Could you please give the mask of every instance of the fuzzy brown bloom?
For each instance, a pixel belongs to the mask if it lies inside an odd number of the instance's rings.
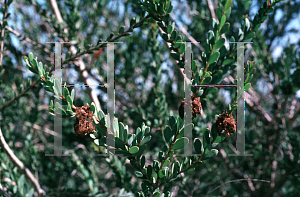
[[[218,135],[222,135],[221,134],[224,129],[227,139],[233,133],[235,133],[236,127],[236,122],[232,114],[229,114],[225,112],[224,112],[217,118],[216,123],[216,125],[218,133]]]
[[[79,107],[76,108],[76,121],[74,125],[74,129],[78,137],[79,136],[85,136],[90,133],[94,133],[95,131],[95,127],[92,121],[93,121],[93,114],[90,110],[90,106],[86,105],[85,106]]]
[[[200,97],[196,97],[196,99],[193,95],[192,98],[192,119],[196,117],[198,113],[199,114],[201,115],[201,110],[202,108],[200,100]],[[185,101],[183,100],[182,99],[181,104],[179,108],[179,114],[182,119],[184,118],[184,107]]]

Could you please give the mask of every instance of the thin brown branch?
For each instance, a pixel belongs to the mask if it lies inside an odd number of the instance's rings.
[[[45,192],[41,187],[38,181],[28,168],[22,163],[10,148],[6,142],[3,135],[1,128],[0,129],[0,144],[1,146],[14,164],[15,165],[19,168],[31,182],[33,185],[35,189],[38,194],[38,196],[45,195]]]
[[[4,43],[4,39],[5,27],[3,25],[5,21],[6,23],[7,19],[7,11],[5,12],[3,12],[3,20],[1,26],[1,33],[0,38],[1,42],[0,45],[0,65],[2,65],[3,57]],[[9,9],[8,8],[8,6],[6,2],[5,4],[5,10]]]
[[[26,37],[20,33],[11,28],[12,27],[6,26],[5,28],[11,33],[12,33],[17,36],[20,40],[21,41],[25,41],[32,44],[33,45],[39,48],[43,48],[43,49],[46,53],[50,53],[49,49],[38,43],[34,41],[27,37]],[[3,24],[0,20],[0,24],[2,25]]]
[[[80,72],[79,72],[81,77],[84,79],[85,84],[87,84],[87,90],[90,97],[95,104],[98,110],[101,110],[101,106],[97,96],[96,92],[91,88],[92,82],[88,77],[88,73],[86,70],[86,66],[83,61],[82,58],[83,57],[79,57],[77,61],[74,62],[75,65],[79,67]],[[59,23],[63,23],[64,22],[57,4],[56,0],[49,0],[50,6],[57,19]],[[77,51],[75,47],[73,45],[71,46],[70,47],[70,51],[72,54],[76,54]],[[66,27],[63,32],[68,33],[68,29]]]
[[[6,197],[11,197],[5,190],[7,189],[5,188],[0,184],[0,193],[1,193]]]
[[[175,20],[170,16],[171,21],[174,22],[175,22],[176,25],[183,34],[188,37],[189,40],[194,44],[195,44],[195,45],[200,51],[205,52],[205,50],[195,39],[195,38],[190,35],[183,27],[179,26]],[[202,61],[201,57],[199,55],[199,59]]]
[[[28,87],[17,96],[12,99],[6,103],[4,105],[0,106],[0,110],[8,106],[13,102],[18,99],[25,94],[28,90],[32,88],[36,85],[38,81],[35,81],[33,84]]]

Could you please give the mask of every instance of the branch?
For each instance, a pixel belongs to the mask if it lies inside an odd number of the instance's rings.
[[[46,53],[50,53],[49,49],[38,43],[34,41],[27,37],[26,37],[20,33],[11,28],[12,27],[6,26],[5,28],[11,33],[12,33],[18,37],[19,37],[20,41],[20,42],[25,41],[32,44],[33,45],[39,48],[43,48],[43,49]],[[1,27],[3,23],[0,21]]]
[[[2,194],[7,197],[12,197],[5,191],[6,187],[5,189],[0,183],[0,193],[4,193]]]
[[[258,116],[261,117],[262,122],[267,125],[268,124],[272,122],[272,119],[268,113],[263,109],[259,103],[260,101],[260,99],[256,92],[254,91],[253,87],[250,87],[247,92],[245,92],[244,91],[243,96],[245,100],[247,105],[249,105]],[[234,83],[234,80],[232,76],[229,76],[223,80],[226,82],[230,82]]]
[[[205,52],[205,49],[195,40],[196,39],[192,37],[183,27],[179,26],[175,20],[170,16],[171,21],[174,22],[175,22],[176,25],[183,34],[188,37],[189,40],[194,44],[195,44],[195,45],[200,51]],[[201,60],[201,58],[199,55],[199,59]]]
[[[88,93],[92,100],[95,104],[98,110],[101,110],[101,106],[96,93],[91,87],[92,83],[90,79],[88,79],[88,72],[86,71],[86,67],[82,59],[82,57],[79,57],[77,61],[74,62],[75,65],[79,67],[80,71],[80,75],[84,80],[85,84],[89,87],[87,87]],[[49,0],[49,2],[51,9],[55,15],[59,23],[63,23],[64,22],[57,4],[56,0]],[[76,54],[77,51],[75,47],[73,45],[69,47],[72,54]],[[68,31],[67,27],[66,29],[65,27],[64,32],[67,33]]]
[[[28,87],[22,92],[17,96],[12,99],[6,103],[4,105],[0,106],[0,110],[6,107],[12,103],[14,101],[18,99],[22,96],[30,89],[36,85],[38,81],[35,81],[33,84]]]
[[[6,153],[14,164],[15,165],[20,169],[31,182],[34,185],[36,192],[37,190],[38,196],[45,195],[45,191],[41,188],[39,183],[38,181],[28,168],[19,160],[13,152],[8,145],[5,140],[2,132],[0,127],[0,142],[1,148],[2,146]]]
[[[4,37],[5,27],[3,25],[5,21],[6,23],[7,19],[7,12],[8,6],[6,2],[5,5],[5,9],[3,9],[7,11],[3,12],[3,21],[1,27],[1,33],[0,37],[1,41],[0,46],[0,65],[2,65],[3,56],[4,44]]]

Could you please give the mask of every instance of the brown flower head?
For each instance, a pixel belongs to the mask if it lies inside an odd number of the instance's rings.
[[[191,102],[192,108],[192,118],[195,118],[199,113],[201,116],[201,110],[202,108],[200,100],[200,97],[196,97],[192,96],[192,104]],[[184,107],[185,101],[183,100],[182,99],[181,104],[179,108],[179,114],[182,119],[184,118]]]
[[[236,122],[232,114],[228,114],[227,112],[223,112],[217,119],[216,121],[216,125],[218,133],[218,135],[221,135],[224,130],[225,132],[225,134],[227,138],[233,133],[235,133],[236,123]]]
[[[95,131],[95,127],[92,121],[93,121],[93,112],[90,111],[90,106],[86,105],[85,106],[79,107],[76,108],[76,121],[74,125],[74,129],[78,137],[79,136],[85,136],[90,133],[94,133]]]

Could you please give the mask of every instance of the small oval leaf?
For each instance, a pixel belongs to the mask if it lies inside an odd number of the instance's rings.
[[[184,137],[181,138],[176,140],[172,148],[172,150],[177,150],[183,148],[187,143],[188,145],[188,140],[189,142],[188,138]]]
[[[130,148],[129,151],[130,154],[134,154],[138,152],[139,151],[139,147],[138,146],[134,146]]]

